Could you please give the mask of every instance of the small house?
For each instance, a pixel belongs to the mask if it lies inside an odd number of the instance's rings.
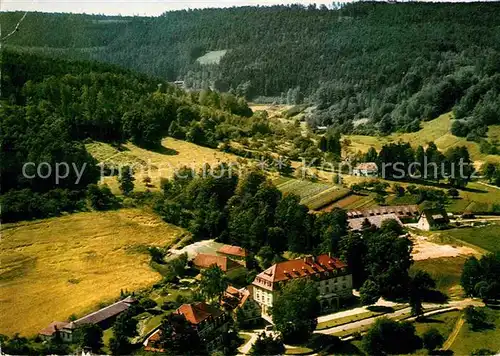
[[[356,166],[353,170],[353,175],[355,176],[374,177],[378,175],[378,167],[376,163],[374,162],[365,162],[367,163],[362,163]]]
[[[417,224],[417,228],[424,231],[428,231],[433,230],[447,228],[450,222],[448,215],[444,208],[436,208],[432,209],[424,209],[421,214]]]

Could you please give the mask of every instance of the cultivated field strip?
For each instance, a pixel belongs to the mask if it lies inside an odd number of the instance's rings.
[[[324,183],[312,182],[306,180],[290,179],[282,183],[277,185],[278,189],[283,193],[294,194],[298,195],[301,199],[301,203],[313,210],[319,209],[333,202],[343,198],[349,194],[349,190],[345,188]]]

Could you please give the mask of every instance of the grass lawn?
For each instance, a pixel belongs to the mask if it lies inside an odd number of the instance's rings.
[[[382,146],[389,143],[398,141],[409,142],[412,146],[416,147],[420,145],[425,146],[428,142],[433,141],[441,151],[445,151],[450,148],[458,146],[467,146],[473,160],[479,162],[489,161],[494,162],[500,162],[500,155],[485,155],[480,152],[479,144],[468,141],[464,138],[453,136],[450,131],[452,123],[451,113],[441,115],[437,119],[422,123],[422,130],[412,133],[394,133],[388,136],[381,137],[377,137],[358,135],[350,135],[346,136],[351,142],[349,150],[353,152],[361,151],[366,152],[371,146],[379,150]],[[498,137],[499,125],[495,126],[490,126],[489,133],[489,138]]]
[[[494,352],[498,352],[500,349],[500,310],[498,309],[484,308],[488,315],[490,320],[489,321],[494,324],[494,328],[472,332],[466,322],[462,327],[457,337],[451,346],[451,350],[457,355],[470,355],[472,351],[482,348],[490,349]]]
[[[243,333],[239,333],[238,336],[242,339],[241,346],[242,346],[249,342],[251,338],[251,335],[250,335]]]
[[[314,350],[306,347],[294,347],[292,348],[287,348],[285,352],[285,355],[300,355],[309,354],[314,352]]]
[[[213,149],[196,145],[188,142],[167,137],[162,140],[162,148],[154,151],[144,149],[129,143],[125,144],[119,150],[106,143],[97,142],[91,143],[86,145],[86,149],[100,162],[104,162],[117,165],[135,165],[136,169],[135,174],[136,179],[135,184],[135,190],[139,191],[160,189],[160,178],[170,178],[176,170],[184,166],[198,170],[205,162],[212,166],[222,162],[236,162],[238,157],[234,155],[226,153]],[[107,177],[104,181],[111,188],[114,193],[119,193],[118,183],[116,177]],[[149,176],[152,180],[152,187],[147,188],[143,182],[144,176]],[[141,164],[150,168],[149,171],[140,168]]]
[[[415,261],[411,269],[412,271],[421,270],[428,272],[436,282],[436,288],[440,291],[451,297],[460,297],[464,294],[462,288],[460,285],[460,279],[464,263],[467,257],[461,256],[453,257],[432,259]]]
[[[495,188],[483,185],[476,182],[472,182],[467,185],[467,190],[460,190],[460,199],[450,200],[447,210],[451,212],[462,212],[466,210],[469,210],[475,213],[491,212],[494,204],[499,204],[500,200],[500,189]]]
[[[428,330],[432,328],[436,328],[444,337],[445,341],[449,337],[461,315],[461,311],[452,311],[440,314],[439,314],[422,319],[422,321],[415,321],[414,326],[415,324],[417,335],[421,336]]]
[[[157,315],[154,315],[146,319],[139,324],[139,334],[140,336],[144,336],[151,332],[154,329],[160,325],[163,318],[167,313],[166,311],[166,313]]]
[[[103,331],[103,336],[102,340],[104,345],[102,351],[106,353],[109,353],[109,344],[110,340],[113,336],[113,328],[111,327]]]
[[[331,320],[325,322],[319,323],[318,324],[316,329],[319,330],[326,329],[337,326],[365,319],[384,314],[384,313],[376,311],[367,311],[365,312],[353,315],[343,317]]]
[[[442,233],[442,234],[477,246],[485,250],[492,252],[500,252],[500,224],[493,224],[487,226],[479,227],[456,229],[448,230]]]
[[[0,314],[2,318],[0,325],[0,333],[11,335],[16,332],[26,335],[33,334],[54,320],[64,321],[72,314],[79,316],[94,310],[104,301],[111,301],[118,297],[121,289],[131,291],[146,287],[159,280],[161,276],[149,267],[149,256],[135,252],[139,246],[150,245],[162,246],[169,245],[183,230],[163,222],[157,216],[139,209],[123,209],[117,211],[80,213],[44,220],[3,225],[0,277],[1,282],[0,291]]]

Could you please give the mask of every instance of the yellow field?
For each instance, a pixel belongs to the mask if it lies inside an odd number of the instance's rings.
[[[279,118],[283,117],[285,112],[294,106],[292,105],[287,105],[281,104],[283,105],[265,104],[254,104],[252,103],[248,105],[253,112],[260,111],[267,111],[269,119],[275,118]]]
[[[345,137],[351,140],[350,151],[355,152],[359,151],[366,152],[371,146],[379,150],[382,146],[391,142],[408,142],[415,147],[419,145],[425,146],[428,142],[433,141],[439,149],[444,151],[455,146],[466,146],[471,154],[473,160],[479,164],[485,161],[500,162],[500,155],[485,155],[480,153],[479,145],[477,143],[468,141],[464,138],[453,136],[450,131],[452,123],[451,113],[447,113],[431,121],[423,123],[420,131],[412,133],[394,133],[386,137],[377,137],[358,135],[350,135]],[[489,135],[490,138],[498,138],[500,135],[500,126],[490,126]]]
[[[176,170],[183,166],[187,166],[191,168],[198,169],[206,162],[212,166],[222,162],[236,162],[239,157],[235,155],[229,154],[213,149],[196,145],[185,141],[173,139],[168,137],[162,140],[162,149],[156,151],[146,150],[129,143],[125,144],[121,151],[108,144],[97,142],[86,145],[87,150],[100,162],[106,162],[121,165],[133,165],[135,168],[135,190],[139,191],[147,189],[142,180],[145,176],[149,176],[152,180],[152,186],[148,189],[159,189],[160,178],[170,178]],[[109,185],[114,193],[119,193],[118,184],[116,177],[109,177],[104,179],[104,182]],[[148,167],[148,169],[142,169],[141,166]]]
[[[136,290],[147,286],[159,280],[161,276],[148,266],[149,256],[137,252],[137,247],[148,245],[164,246],[170,244],[176,237],[183,233],[182,229],[166,224],[154,215],[139,209],[124,209],[119,211],[101,212],[86,212],[44,220],[3,225],[1,241],[2,247],[0,254],[1,263],[0,272],[0,334],[11,334],[18,332],[24,335],[33,334],[54,320],[65,321],[71,314],[82,315],[97,307],[101,302],[118,297],[121,289]]]

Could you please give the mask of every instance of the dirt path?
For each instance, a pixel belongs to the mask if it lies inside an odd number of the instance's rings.
[[[247,332],[240,332],[243,334],[249,335],[251,336],[248,342],[242,346],[238,349],[239,353],[239,355],[244,355],[248,354],[253,345],[257,339],[257,330],[253,330],[255,331],[251,333]]]
[[[456,339],[461,329],[464,324],[465,320],[461,316],[460,318],[457,322],[452,332],[449,336],[445,343],[443,345],[443,350],[447,350],[452,346]]]

